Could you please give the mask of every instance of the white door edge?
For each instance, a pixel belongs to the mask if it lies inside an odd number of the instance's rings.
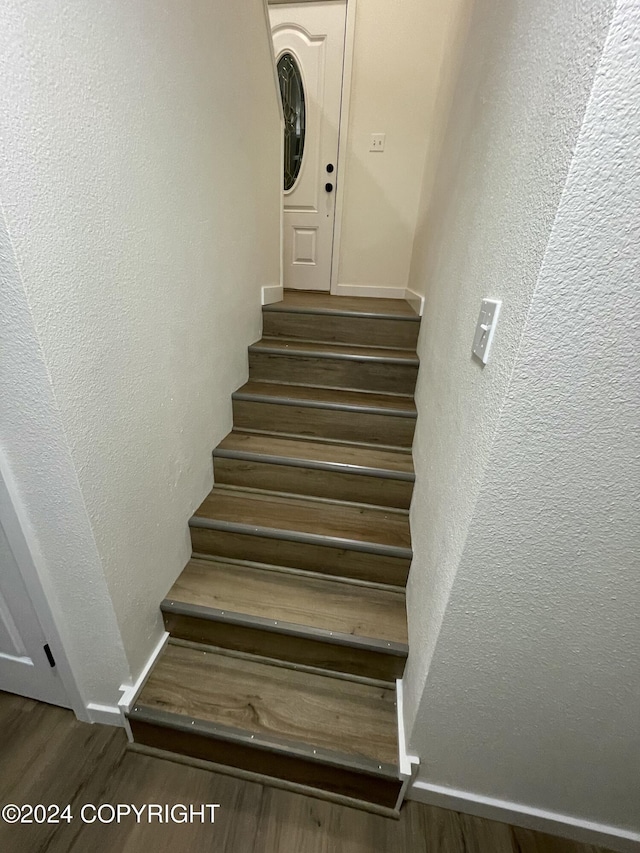
[[[52,611],[49,606],[33,556],[24,512],[17,497],[17,491],[4,454],[0,450],[0,520],[28,594],[41,627],[55,659],[56,667],[71,708],[79,720],[90,722],[90,717],[70,664]]]
[[[276,60],[269,14],[269,0],[263,0],[263,6],[265,25],[265,31],[270,52],[274,86],[274,92],[276,100],[280,124],[280,134],[279,191],[280,195],[279,212],[279,239],[280,243],[279,250],[280,269],[279,274],[279,284],[280,290],[279,299],[274,299],[270,301],[279,301],[283,298],[284,276],[284,207],[282,197],[282,188],[284,184],[284,115],[280,91]],[[265,288],[262,287],[262,304],[270,304],[265,299]]]
[[[340,166],[340,179],[336,187],[336,196],[330,283],[330,292],[333,296],[338,294],[338,279],[344,200],[345,171],[347,161],[348,137],[354,50],[357,0],[346,0],[346,20],[341,103],[339,126],[338,153],[337,161]]]

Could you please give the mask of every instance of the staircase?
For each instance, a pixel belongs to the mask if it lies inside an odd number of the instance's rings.
[[[311,292],[285,292],[284,301],[263,308],[264,338],[249,348],[250,380],[233,395],[234,429],[214,451],[215,486],[190,521],[193,556],[161,606],[170,639],[128,716],[136,748],[268,778],[312,794],[390,810],[396,810],[403,780],[399,776],[395,679],[402,677],[408,651],[404,589],[411,559],[408,512],[414,480],[411,450],[416,414],[413,397],[418,365],[415,349],[420,320],[408,304],[398,300],[335,297]]]

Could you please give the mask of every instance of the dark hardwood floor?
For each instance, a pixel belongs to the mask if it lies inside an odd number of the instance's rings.
[[[0,820],[0,852],[7,853],[183,853],[376,853],[600,853],[600,849],[500,824],[410,802],[404,806],[399,822],[255,783],[127,751],[123,730],[77,723],[71,712],[0,692],[0,807],[7,803],[70,806],[75,820],[57,825],[10,825]],[[153,803],[162,805],[219,803],[214,824],[136,823],[134,816],[123,817],[121,824],[83,824],[78,816],[83,804]]]

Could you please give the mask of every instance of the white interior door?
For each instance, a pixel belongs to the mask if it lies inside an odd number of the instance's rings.
[[[15,693],[52,704],[71,707],[56,667],[52,667],[45,648],[47,643],[30,598],[9,540],[8,532],[0,521],[0,690]],[[11,518],[12,510],[4,482],[0,476],[0,519]],[[13,537],[21,534],[15,529],[11,531]]]
[[[335,189],[339,174],[337,159],[344,55],[346,0],[320,0],[316,2],[288,3],[270,6],[269,12],[285,117],[284,157],[285,161],[283,263],[285,288],[329,291],[330,286],[335,210]]]

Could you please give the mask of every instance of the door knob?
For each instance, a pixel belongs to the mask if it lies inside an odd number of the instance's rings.
[[[330,164],[327,164],[326,169],[327,173],[332,173],[334,170],[334,166],[332,163],[328,163]]]
[[[333,184],[328,182],[328,183],[325,184],[325,191],[329,193],[333,191]]]

